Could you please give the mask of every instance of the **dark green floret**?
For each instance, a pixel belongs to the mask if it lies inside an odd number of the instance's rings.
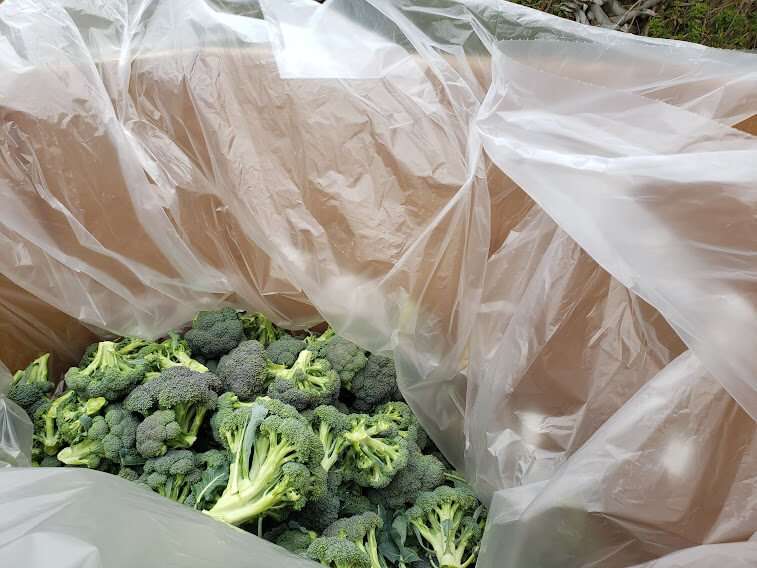
[[[239,344],[244,337],[244,328],[237,312],[230,307],[214,311],[201,311],[195,316],[191,329],[185,333],[184,337],[188,344],[192,353],[207,358],[216,358],[228,352]]]

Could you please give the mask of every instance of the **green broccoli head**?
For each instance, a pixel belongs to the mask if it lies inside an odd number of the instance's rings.
[[[208,367],[191,357],[191,351],[187,342],[174,332],[170,332],[168,338],[161,342],[154,345],[149,352],[145,354],[143,358],[154,370],[161,371],[171,367],[180,366],[187,367],[193,371],[203,373],[209,371]]]
[[[390,483],[382,490],[369,489],[365,492],[371,502],[391,510],[400,510],[413,503],[420,493],[431,491],[445,482],[445,466],[439,459],[432,455],[424,455],[414,443],[409,443],[408,461],[406,467],[398,471]]]
[[[188,450],[171,450],[160,457],[149,459],[145,462],[143,472],[137,483],[144,485],[161,495],[182,504],[194,504],[192,488],[195,483],[199,482],[202,476],[201,464],[196,454]]]
[[[164,455],[170,447],[181,447],[184,443],[184,433],[181,426],[176,420],[176,416],[173,410],[157,410],[142,421],[137,428],[136,437],[136,448],[139,454],[146,458],[154,458]]]
[[[33,414],[32,408],[38,406],[46,398],[47,394],[53,390],[54,384],[48,380],[48,368],[49,354],[44,354],[33,361],[24,369],[16,372],[13,376],[8,394],[8,398],[20,406],[29,414]]]
[[[306,556],[308,547],[318,537],[318,533],[301,528],[290,528],[284,531],[273,541],[278,545],[293,553],[302,556]]]
[[[135,469],[131,467],[126,466],[122,466],[118,471],[117,475],[122,478],[128,481],[135,482],[139,480],[141,474]]]
[[[351,388],[353,380],[356,376],[367,364],[367,360],[365,352],[355,344],[344,338],[335,336],[332,340],[325,344],[321,351],[321,356],[328,360],[331,366],[338,374],[341,382],[347,389]]]
[[[143,361],[137,360],[129,360],[118,353],[116,343],[107,341],[99,343],[90,363],[84,368],[72,368],[65,374],[65,382],[69,389],[75,390],[80,397],[84,399],[103,397],[109,401],[116,401],[122,398],[137,384],[145,377],[145,366]]]
[[[281,337],[282,333],[280,329],[271,322],[264,314],[258,312],[256,313],[243,313],[240,317],[244,330],[245,336],[249,339],[259,341],[265,348]]]
[[[356,484],[350,482],[341,484],[337,491],[341,499],[340,517],[356,515],[371,511],[376,512],[377,508],[363,492],[363,488]]]
[[[300,339],[295,338],[288,335],[285,335],[273,342],[266,348],[265,353],[268,359],[275,364],[290,367],[294,364],[299,354],[305,349],[306,345],[305,341]]]
[[[311,493],[304,508],[296,514],[294,518],[303,525],[320,533],[327,527],[338,519],[342,505],[341,494],[339,490],[342,482],[342,474],[334,469],[328,473],[318,467],[312,471],[313,486]]]
[[[152,413],[155,409],[174,410],[175,420],[180,426],[183,434],[182,441],[173,440],[173,447],[185,448],[192,446],[196,439],[199,430],[207,413],[215,409],[218,397],[216,393],[221,387],[220,379],[210,372],[196,372],[185,366],[175,366],[166,369],[155,379],[136,387],[125,399],[124,406],[127,410],[145,415]]]
[[[424,492],[419,495],[414,506],[407,511],[407,519],[420,543],[433,554],[436,565],[454,568],[465,568],[475,562],[483,527],[482,509],[474,493],[466,486],[453,487],[441,486],[430,492]]]
[[[387,486],[398,471],[405,467],[408,457],[408,440],[399,435],[394,428],[385,428],[382,424],[374,422],[370,416],[361,414],[349,415],[350,421],[350,429],[343,434],[347,443],[342,461],[342,470],[346,479],[351,480],[364,487],[383,488]]]
[[[211,359],[216,358],[230,351],[240,343],[244,336],[243,324],[235,310],[231,308],[225,308],[215,311],[201,311],[194,318],[191,329],[185,333],[184,337],[188,344],[192,353]]]
[[[371,562],[367,554],[359,548],[356,544],[349,540],[337,537],[321,537],[312,542],[307,551],[308,557],[321,563],[321,564],[330,568],[371,568]]]
[[[103,437],[103,454],[108,460],[123,466],[131,466],[140,464],[145,461],[136,450],[136,435],[139,424],[139,419],[137,415],[130,412],[118,404],[108,405],[104,417],[109,429],[108,434]]]
[[[420,449],[424,449],[428,442],[428,436],[418,421],[417,418],[408,405],[403,402],[393,401],[384,404],[376,408],[372,416],[375,423],[380,424],[382,428],[395,428],[399,435],[411,442],[415,443]]]
[[[351,425],[350,419],[348,415],[341,412],[335,407],[330,405],[322,405],[315,408],[312,419],[312,426],[318,435],[323,448],[324,457],[321,463],[322,468],[328,472],[339,460],[347,444],[344,434],[350,429]]]
[[[311,335],[305,338],[306,345],[306,349],[314,353],[321,358],[326,347],[336,336],[335,331],[329,327],[320,335]]]
[[[377,533],[383,526],[383,519],[376,512],[367,512],[347,518],[339,519],[326,528],[323,533],[323,537],[335,537],[351,541],[363,552],[367,555],[370,561],[371,568],[382,568],[383,564],[378,551]]]
[[[263,345],[255,339],[242,342],[219,360],[217,371],[218,375],[222,381],[224,390],[234,392],[242,401],[248,401],[265,392],[270,381],[267,371],[267,362]]]
[[[320,443],[308,424],[295,409],[280,402],[261,397],[251,404],[238,403],[231,398],[222,400],[213,422],[217,435],[232,454],[227,486],[215,505],[207,512],[215,518],[233,525],[242,525],[267,516],[281,519],[288,511],[301,509],[313,490],[313,472],[323,456]]]
[[[268,396],[282,401],[300,410],[334,402],[339,395],[340,383],[337,373],[332,370],[330,364],[324,359],[317,359],[312,351],[305,350],[300,353],[292,368],[273,369],[269,368],[269,375],[274,378],[268,389]]]
[[[357,410],[368,411],[379,405],[389,401],[402,399],[397,384],[396,372],[393,358],[375,354],[371,354],[363,368],[357,372],[347,388],[354,394],[355,398],[353,405]]]
[[[92,421],[85,438],[80,442],[71,446],[63,448],[57,455],[59,461],[70,466],[84,466],[88,468],[95,469],[99,468],[105,456],[105,449],[103,444],[103,440],[109,432],[109,427],[103,416],[95,416]]]
[[[94,398],[84,401],[79,398],[74,391],[67,391],[61,398],[67,397],[62,405],[55,414],[56,425],[62,439],[62,443],[70,445],[77,443],[82,440],[90,426],[94,415],[98,414],[107,403],[106,399],[103,397]]]
[[[58,417],[71,401],[76,400],[76,396],[73,391],[69,391],[53,400],[45,399],[36,405],[32,415],[32,419],[34,426],[33,444],[40,448],[43,454],[48,455],[55,455],[63,445],[64,441],[57,420]]]

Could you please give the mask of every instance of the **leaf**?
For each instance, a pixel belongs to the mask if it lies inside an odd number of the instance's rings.
[[[402,551],[402,560],[407,563],[411,563],[419,561],[420,557],[414,549],[410,548],[407,548]]]
[[[389,541],[385,541],[378,545],[379,550],[384,557],[391,563],[395,563],[402,558],[395,544]]]
[[[403,514],[398,514],[394,520],[392,524],[392,535],[395,541],[400,544],[404,545],[407,537],[407,517]]]

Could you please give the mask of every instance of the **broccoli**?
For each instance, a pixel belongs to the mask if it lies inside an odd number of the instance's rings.
[[[373,512],[367,512],[352,517],[339,519],[326,528],[323,534],[324,537],[334,537],[346,539],[354,543],[370,559],[370,568],[383,568],[378,549],[377,533],[383,526],[383,520],[379,515]]]
[[[96,415],[108,403],[104,397],[92,398],[83,402],[73,391],[67,391],[61,398],[67,397],[58,409],[54,416],[57,428],[64,443],[68,445],[74,444],[80,441],[84,437],[92,422],[92,416]]]
[[[267,371],[267,363],[264,349],[261,343],[255,340],[244,341],[219,360],[217,371],[218,375],[222,381],[224,390],[233,392],[242,400],[248,401],[265,392],[270,380]]]
[[[417,498],[414,506],[407,511],[407,518],[415,533],[418,541],[426,551],[433,555],[435,565],[442,567],[457,568],[465,568],[473,563],[477,555],[482,528],[479,516],[481,511],[476,496],[469,488],[442,486],[431,492],[423,492]]]
[[[20,406],[28,413],[32,415],[41,402],[43,402],[49,392],[53,391],[54,385],[48,379],[48,361],[50,356],[49,353],[41,356],[34,360],[24,369],[18,371],[13,375],[8,393],[8,398]]]
[[[346,387],[355,397],[353,405],[356,410],[369,411],[378,405],[388,401],[401,399],[397,384],[395,366],[393,358],[375,354],[371,354],[363,368],[356,373],[353,380]]]
[[[279,517],[288,510],[300,510],[312,491],[312,470],[319,466],[322,452],[317,438],[306,421],[291,407],[280,402],[261,397],[249,406],[236,402],[241,407],[233,408],[232,399],[224,400],[218,410],[214,428],[232,454],[228,483],[223,493],[216,503],[207,513],[217,519],[233,525],[240,525],[269,516]]]
[[[386,403],[377,408],[372,416],[375,422],[385,424],[386,429],[393,426],[397,429],[399,435],[411,442],[414,442],[420,449],[424,449],[428,441],[427,434],[408,405],[402,402],[395,401]]]
[[[311,335],[305,338],[306,345],[306,349],[313,352],[318,356],[321,357],[325,348],[336,336],[335,332],[330,326],[320,335]]]
[[[268,389],[268,396],[282,401],[300,410],[334,402],[339,394],[340,383],[337,373],[333,371],[327,360],[323,359],[316,359],[313,352],[305,350],[300,353],[293,366],[289,369],[278,366],[269,365],[269,374],[274,378]]]
[[[138,425],[136,436],[136,447],[139,454],[146,458],[158,457],[165,454],[169,448],[184,447],[184,433],[182,428],[176,420],[176,416],[173,410],[157,410]]]
[[[352,483],[344,483],[338,488],[338,492],[341,502],[340,516],[352,516],[371,511],[375,512],[378,508],[363,494],[362,489],[359,485]]]
[[[37,465],[40,467],[60,467],[64,465],[63,463],[59,461],[55,455],[45,455],[41,459]]]
[[[367,497],[374,503],[393,510],[403,509],[407,505],[412,504],[420,493],[431,491],[445,482],[445,465],[434,456],[430,455],[424,455],[414,443],[410,443],[407,465],[397,473],[389,484],[381,491],[370,489],[366,491]]]
[[[142,358],[149,353],[157,349],[158,345],[151,341],[136,337],[124,336],[117,343],[117,350],[119,354],[128,359],[131,358]]]
[[[120,477],[128,481],[135,482],[139,480],[140,476],[139,472],[133,468],[126,466],[122,466],[119,470],[117,474]]]
[[[313,559],[330,568],[371,568],[371,562],[366,553],[359,548],[356,544],[344,538],[332,537],[321,537],[312,542],[307,551],[308,557]]]
[[[144,378],[145,372],[144,362],[138,360],[130,361],[118,353],[116,343],[106,341],[99,343],[91,362],[84,368],[71,367],[65,376],[65,382],[69,389],[73,389],[83,399],[103,397],[112,402],[119,400]]]
[[[334,406],[326,405],[322,405],[315,408],[313,415],[312,424],[318,435],[323,448],[324,455],[321,465],[324,470],[328,472],[337,462],[347,445],[347,441],[343,435],[349,430],[351,425],[349,416],[339,411]]]
[[[61,434],[57,426],[56,419],[59,411],[71,399],[76,395],[70,391],[51,401],[46,398],[37,406],[32,416],[32,420],[34,424],[34,438],[33,442],[39,446],[45,455],[56,455],[62,444]]]
[[[245,336],[249,339],[259,341],[265,348],[277,340],[283,334],[263,313],[245,313],[240,316],[244,331]]]
[[[155,350],[145,356],[145,360],[149,363],[153,364],[158,370],[162,370],[176,366],[182,366],[187,367],[194,371],[202,373],[209,371],[208,367],[191,357],[191,352],[187,342],[174,332],[170,332],[169,338],[158,344]]]
[[[124,406],[129,410],[146,416],[158,408],[162,410],[171,410],[175,413],[174,418],[183,432],[180,437],[171,436],[171,447],[184,448],[192,446],[197,438],[197,434],[207,412],[215,409],[218,397],[215,391],[220,389],[220,379],[212,373],[197,372],[183,366],[174,366],[166,369],[155,379],[136,387],[125,399]]]
[[[364,351],[355,344],[344,338],[336,336],[321,349],[320,356],[326,359],[339,376],[341,382],[348,390],[351,389],[353,380],[357,375],[367,364],[367,359]]]
[[[340,472],[333,470],[327,473],[321,469],[317,468],[313,473],[313,488],[304,508],[296,513],[295,517],[302,525],[320,532],[338,519],[342,505],[341,495],[339,491],[343,477]]]
[[[108,425],[103,416],[97,416],[93,419],[85,438],[76,444],[63,448],[57,455],[58,459],[66,465],[77,466],[85,466],[92,469],[97,469],[100,465],[104,457],[104,452],[103,439],[109,432]]]
[[[204,509],[208,508],[214,504],[220,496],[228,481],[229,471],[229,456],[226,452],[214,449],[212,449],[197,455],[198,466],[201,470],[201,477],[192,486],[192,491],[194,502],[195,509]]]
[[[185,333],[184,337],[188,344],[192,353],[200,355],[206,358],[215,358],[228,352],[239,344],[244,336],[243,324],[235,310],[231,308],[224,308],[216,311],[200,311],[193,320],[192,328]]]
[[[138,481],[139,484],[145,486],[161,495],[179,503],[190,505],[194,506],[194,499],[192,488],[195,483],[199,482],[202,476],[201,464],[196,454],[188,450],[171,450],[162,456],[145,461],[143,472]]]
[[[288,335],[285,335],[268,345],[265,352],[268,359],[273,363],[287,367],[291,367],[295,362],[298,356],[306,347],[305,341],[300,339],[295,338]]]
[[[307,555],[307,550],[311,543],[318,537],[318,533],[301,528],[289,528],[277,536],[274,542],[278,545],[295,554],[302,556]]]
[[[370,416],[361,414],[349,415],[350,423],[350,429],[342,435],[347,442],[342,463],[342,470],[346,479],[351,480],[364,487],[382,488],[387,486],[396,473],[406,465],[408,456],[408,441],[397,433],[394,428],[386,428],[383,424],[373,421]]]

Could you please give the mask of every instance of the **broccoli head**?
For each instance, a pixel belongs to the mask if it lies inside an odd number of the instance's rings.
[[[370,411],[376,406],[392,400],[397,400],[401,399],[397,384],[395,365],[393,358],[375,354],[371,354],[363,368],[358,371],[347,388],[355,397],[353,405],[357,410]]]
[[[478,551],[482,530],[481,508],[475,495],[469,488],[463,486],[457,487],[441,486],[433,491],[420,493],[414,505],[407,512],[407,518],[414,531],[418,541],[433,556],[436,566],[454,568],[466,568],[474,563]]]
[[[317,357],[322,357],[326,346],[337,336],[335,332],[330,326],[320,335],[311,335],[305,338],[306,345],[306,349],[315,353]]]
[[[366,491],[367,497],[374,503],[387,509],[400,510],[413,503],[420,493],[430,491],[441,485],[445,482],[445,465],[433,455],[424,455],[414,443],[410,443],[407,466],[397,473],[389,484],[383,490],[376,490],[370,489]]]
[[[335,537],[348,540],[354,543],[360,550],[366,554],[370,562],[370,568],[384,568],[378,550],[377,533],[383,526],[383,520],[379,515],[373,512],[367,512],[347,518],[339,519],[326,528],[323,534],[324,537]]]
[[[361,414],[349,415],[350,421],[350,429],[342,435],[347,441],[341,468],[346,479],[351,480],[364,487],[383,488],[387,486],[398,471],[406,466],[408,455],[408,441],[397,433],[395,428],[386,428],[383,424],[373,421],[370,416]]]
[[[144,465],[143,473],[139,478],[138,483],[145,486],[161,495],[179,503],[190,505],[194,506],[194,497],[191,489],[195,483],[199,482],[202,476],[201,465],[196,454],[188,450],[170,450],[165,455],[147,460]]]
[[[210,372],[196,372],[185,366],[175,366],[164,369],[156,379],[137,386],[127,397],[124,402],[125,409],[147,415],[157,409],[171,410],[175,413],[174,419],[182,429],[181,439],[173,439],[171,443],[172,447],[185,448],[192,446],[197,438],[197,434],[208,411],[215,410],[218,396],[215,391],[221,388],[220,379]]]
[[[37,407],[46,398],[47,394],[53,390],[54,384],[48,380],[48,366],[49,354],[44,354],[33,361],[24,369],[18,371],[13,375],[8,393],[8,398],[13,401],[25,410],[28,414],[33,414],[33,407]]]
[[[302,556],[306,556],[308,548],[313,541],[318,538],[318,534],[300,527],[298,528],[289,528],[278,535],[274,542],[278,545],[293,553]]]
[[[424,449],[428,441],[428,436],[418,421],[417,418],[408,405],[403,402],[394,401],[386,403],[376,408],[372,416],[374,420],[377,424],[381,424],[386,428],[395,427],[399,435],[411,442],[415,443],[420,449]]]
[[[296,513],[294,518],[303,525],[320,533],[327,527],[338,519],[342,505],[341,496],[339,490],[342,480],[342,474],[334,469],[328,473],[316,467],[313,473],[313,488],[304,508]]]
[[[84,401],[79,398],[74,391],[67,391],[63,396],[55,400],[65,399],[62,405],[58,409],[54,416],[59,433],[63,443],[67,445],[78,443],[84,437],[91,424],[92,418],[108,403],[104,397],[92,398]]]
[[[322,454],[320,443],[307,422],[290,406],[261,397],[250,405],[246,405],[230,410],[231,404],[224,400],[214,427],[232,455],[228,483],[223,493],[216,503],[207,513],[217,519],[233,525],[241,525],[269,516],[280,519],[290,510],[301,510],[313,489],[312,472],[319,464]]]
[[[129,360],[117,352],[117,343],[106,341],[99,343],[90,363],[84,368],[72,368],[65,374],[65,382],[69,389],[75,390],[80,397],[84,399],[103,397],[109,401],[116,401],[122,398],[137,384],[145,377],[145,367],[144,362],[137,360]]]
[[[359,548],[356,544],[349,540],[337,537],[321,537],[312,542],[307,551],[307,556],[330,568],[371,568],[371,562],[366,553]]]
[[[364,351],[359,346],[340,336],[335,336],[332,340],[325,344],[321,350],[321,356],[327,360],[339,376],[341,382],[347,389],[351,388],[353,380],[356,376],[367,364],[367,359]]]
[[[242,400],[247,401],[251,400],[257,396],[264,393],[270,381],[267,371],[267,362],[263,345],[256,340],[249,340],[241,343],[220,359],[217,368],[217,373],[223,383],[224,390],[233,392]]]
[[[356,484],[352,483],[344,483],[338,488],[338,492],[341,502],[340,517],[347,516],[352,516],[371,511],[376,513],[377,507],[363,493],[363,488]]]
[[[170,367],[179,366],[187,367],[193,371],[203,373],[209,371],[208,367],[191,357],[191,352],[187,342],[174,332],[170,332],[168,338],[158,344],[155,344],[155,348],[144,357],[145,361],[158,371],[164,370]]]
[[[157,410],[139,424],[136,435],[136,447],[139,454],[146,458],[152,458],[164,455],[170,447],[184,447],[184,432],[181,426],[176,420],[176,416],[173,410]]]
[[[244,331],[245,336],[249,339],[259,341],[265,348],[281,337],[282,333],[264,314],[258,312],[256,313],[245,313],[240,316]]]
[[[45,455],[55,455],[64,443],[56,420],[60,412],[67,404],[70,400],[75,399],[75,393],[70,390],[59,397],[53,400],[44,399],[42,403],[38,404],[32,416],[34,427],[34,436],[33,443],[39,447]]]
[[[318,435],[323,448],[324,455],[321,465],[324,470],[328,472],[338,461],[347,445],[347,441],[344,435],[350,428],[351,424],[349,416],[339,411],[336,407],[329,405],[320,405],[313,411],[312,424],[314,429]]]
[[[103,416],[95,416],[92,421],[85,438],[81,441],[73,445],[64,448],[57,454],[58,460],[67,465],[72,466],[84,466],[88,468],[95,469],[99,468],[105,456],[105,449],[102,441],[109,432],[109,427]]]
[[[185,333],[184,337],[188,344],[192,353],[207,358],[216,358],[228,352],[239,344],[244,336],[243,324],[235,310],[231,308],[224,308],[216,311],[201,311],[195,317],[192,323],[192,328]]]
[[[295,338],[288,335],[285,335],[268,345],[265,352],[268,359],[275,364],[290,367],[294,364],[300,352],[304,350],[306,346],[305,341],[300,339]]]
[[[282,401],[293,406],[299,410],[332,403],[336,400],[339,393],[340,384],[338,374],[332,370],[327,360],[315,358],[315,353],[305,350],[300,353],[292,368],[273,368],[269,365],[269,373],[273,380],[268,389],[268,396]]]
[[[117,475],[122,478],[128,481],[134,482],[138,481],[140,477],[140,473],[135,469],[131,467],[126,466],[122,466],[118,471]]]

